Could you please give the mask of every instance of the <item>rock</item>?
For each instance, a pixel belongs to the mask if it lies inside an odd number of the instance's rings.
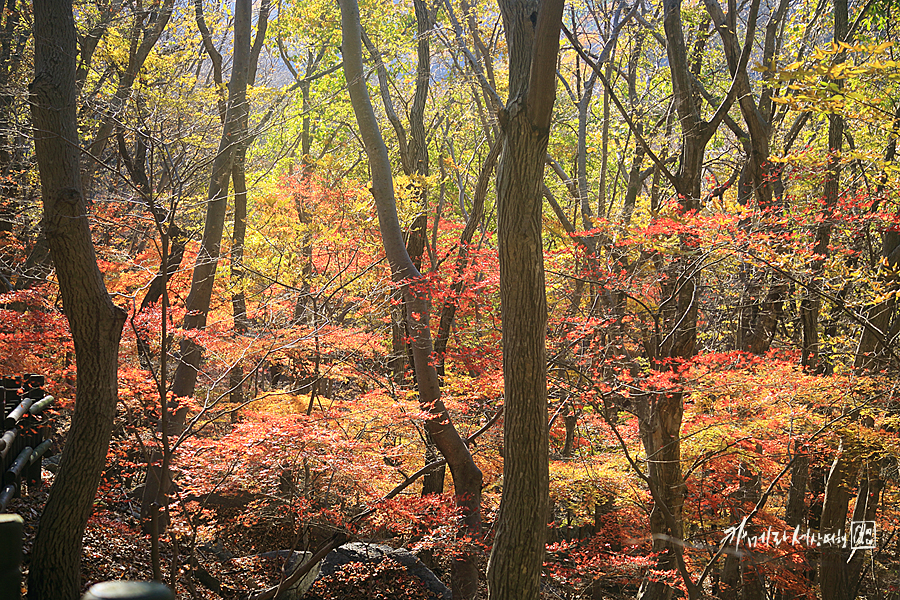
[[[282,550],[263,553],[258,555],[255,558],[272,560],[277,559],[283,560],[287,559],[286,563],[284,567],[285,576],[288,577],[313,554],[310,552]],[[321,562],[313,566],[311,570],[279,597],[284,600],[299,600],[311,587],[319,574]],[[277,580],[272,582],[273,585],[277,584]]]
[[[227,550],[221,540],[217,538],[212,544],[208,543],[201,543],[198,547],[199,549],[212,554],[223,564],[235,558],[235,555]]]
[[[43,459],[42,467],[50,472],[55,474],[58,471],[61,458],[61,454],[58,454],[51,457]]]
[[[344,545],[329,553],[321,563],[320,577],[331,575],[347,564],[354,563],[380,563],[384,558],[389,558],[404,566],[409,574],[419,579],[432,596],[441,600],[452,600],[451,590],[447,587],[416,557],[406,549],[397,549],[384,545],[353,542]]]

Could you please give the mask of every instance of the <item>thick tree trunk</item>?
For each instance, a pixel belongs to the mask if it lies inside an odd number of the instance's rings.
[[[856,472],[856,462],[848,451],[844,448],[842,443],[838,450],[827,479],[819,531],[826,534],[846,533],[848,508],[851,495],[852,478]],[[819,578],[822,600],[851,600],[851,593],[848,566],[846,561],[849,551],[835,545],[822,545],[819,563]]]
[[[76,33],[70,0],[36,0],[34,4],[35,45],[35,79],[30,87],[35,138],[35,149],[41,179],[45,234],[56,269],[63,306],[73,337],[77,361],[77,381],[75,411],[58,473],[42,516],[32,552],[29,579],[29,599],[34,600],[77,600],[81,588],[80,563],[83,530],[92,511],[94,497],[104,465],[117,404],[117,371],[119,342],[126,313],[112,303],[97,265],[81,184],[79,143],[76,120]]]
[[[509,52],[509,78],[510,98],[500,117],[504,145],[497,171],[498,225],[504,380],[504,484],[494,544],[488,566],[488,587],[491,600],[528,600],[540,597],[540,579],[549,510],[549,478],[546,351],[545,344],[547,314],[542,237],[543,174],[556,86],[555,76],[563,5],[563,0],[499,0]]]
[[[360,21],[357,0],[341,0],[343,65],[353,108],[368,158],[372,182],[371,189],[376,205],[382,239],[394,282],[400,286],[407,309],[407,326],[412,342],[413,361],[421,408],[429,414],[425,426],[436,446],[446,460],[454,481],[457,506],[461,509],[463,520],[460,534],[475,537],[480,536],[481,526],[480,510],[482,474],[475,464],[465,444],[457,432],[441,399],[438,379],[432,358],[433,349],[429,320],[431,306],[427,293],[422,287],[423,277],[415,267],[407,252],[399,222],[393,190],[393,180],[387,152],[363,78]],[[454,598],[473,599],[477,594],[478,570],[473,556],[466,555],[454,562],[453,569]]]
[[[684,394],[679,392],[651,394],[645,402],[639,403],[638,414],[643,445],[649,460],[647,474],[651,486],[655,487],[654,503],[650,516],[650,529],[653,540],[653,550],[660,553],[655,569],[662,571],[676,571],[678,564],[678,557],[683,552],[680,541],[685,537],[682,516],[686,490],[681,467],[680,428],[682,423]],[[675,590],[659,581],[648,579],[643,584],[638,596],[642,599],[669,599]]]

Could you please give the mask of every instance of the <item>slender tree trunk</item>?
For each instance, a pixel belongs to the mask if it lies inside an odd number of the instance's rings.
[[[361,36],[358,4],[353,0],[341,0],[343,66],[353,108],[368,158],[372,182],[371,190],[375,201],[383,243],[394,281],[400,287],[407,310],[407,326],[412,342],[413,361],[421,408],[429,414],[425,427],[438,449],[447,461],[455,486],[456,501],[462,512],[461,534],[478,538],[481,530],[481,516],[480,512],[482,475],[453,424],[440,396],[439,382],[432,358],[433,348],[429,324],[430,302],[421,273],[416,269],[407,252],[399,222],[393,190],[393,179],[387,152],[363,78]],[[453,562],[453,586],[455,598],[468,599],[477,596],[478,571],[473,555],[467,554]]]
[[[35,46],[35,78],[30,88],[36,152],[42,189],[44,231],[57,272],[64,310],[73,336],[77,361],[77,380],[75,410],[59,470],[43,513],[34,544],[29,577],[29,600],[77,600],[81,588],[80,563],[83,530],[92,511],[93,501],[104,465],[116,409],[118,348],[126,313],[112,303],[97,265],[80,178],[80,150],[76,119],[76,35],[71,0],[35,0],[34,7]]]
[[[150,53],[164,32],[173,12],[174,0],[164,0],[147,9],[154,14],[147,21],[146,27],[136,24],[145,22],[142,14],[139,21],[137,17],[131,35],[134,42],[131,53],[114,95],[111,100],[88,150],[89,156],[94,158],[86,162],[82,176],[83,186],[88,189],[99,166],[99,161],[116,127],[117,120],[130,95],[135,82]]]
[[[809,456],[805,453],[796,458],[791,468],[791,480],[786,509],[785,521],[789,526],[794,527],[798,525],[803,525],[805,519],[806,507],[805,499],[809,470]]]
[[[8,0],[3,14],[0,18],[0,232],[12,232],[16,216],[20,210],[20,184],[23,180],[22,166],[23,150],[19,149],[15,139],[21,130],[12,115],[18,99],[11,84],[22,64],[23,50],[31,34],[29,25],[22,26],[20,10],[15,0]],[[4,291],[11,291],[8,280],[4,279],[0,285]],[[7,271],[2,274],[4,278],[12,274]]]
[[[642,143],[636,141],[634,153],[631,166],[624,200],[621,215],[622,226],[626,227],[630,224],[635,208],[638,194],[642,183],[641,170],[645,154],[645,149]],[[636,126],[642,130],[642,126],[639,122]]]
[[[825,260],[829,253],[828,246],[830,242],[832,229],[831,218],[838,199],[841,168],[840,161],[844,129],[843,117],[838,113],[829,114],[828,143],[828,165],[825,181],[822,215],[823,221],[816,228],[813,251],[814,257],[810,266],[811,273],[809,285],[801,302],[800,312],[803,336],[801,354],[801,364],[807,371],[822,373],[829,367],[827,357],[822,358],[818,329],[818,322],[821,310],[821,298],[818,292],[823,284],[822,277]],[[847,34],[848,24],[848,13],[847,0],[834,0],[834,40],[844,40]],[[835,58],[836,62],[843,62],[843,54],[838,54]],[[840,88],[841,80],[832,82]]]
[[[205,327],[210,307],[214,281],[219,259],[226,214],[228,189],[235,153],[243,140],[239,139],[241,124],[246,121],[247,109],[246,90],[250,64],[250,37],[252,6],[251,0],[237,0],[235,4],[235,15],[234,24],[235,38],[231,80],[223,133],[213,165],[207,197],[207,211],[201,247],[195,263],[190,293],[185,303],[186,313],[184,323],[184,329],[201,329]],[[172,390],[175,397],[193,396],[198,370],[201,360],[201,348],[191,340],[182,340],[181,345],[181,359],[175,372]],[[184,414],[177,414],[173,424],[177,427],[184,419]]]
[[[607,211],[609,147],[610,111],[610,91],[604,88],[603,105],[603,123],[601,135],[600,172],[598,187],[597,214],[601,217],[605,217]],[[613,62],[611,59],[606,66],[606,78],[610,82],[612,78]]]
[[[573,452],[574,446],[575,436],[578,418],[578,412],[571,402],[567,402],[567,408],[565,416],[564,414],[565,433],[566,431],[565,438],[564,447],[562,451],[562,456],[567,457],[571,457]]]
[[[883,300],[870,307],[867,312],[867,317],[873,328],[864,327],[860,335],[860,339],[855,355],[854,368],[858,371],[872,370],[877,371],[889,364],[884,354],[889,348],[884,344],[890,337],[891,323],[896,313],[896,295],[892,294]],[[882,232],[882,243],[881,256],[889,269],[884,269],[880,276],[882,280],[892,281],[891,273],[900,260],[900,234],[889,229]],[[897,138],[900,133],[900,107],[898,107],[894,116],[889,143],[885,152],[884,165],[893,163],[896,157]],[[877,187],[877,200],[873,210],[883,201],[886,183],[888,179],[886,169],[881,170]]]
[[[491,175],[499,155],[502,144],[496,140],[484,161],[474,195],[472,209],[468,216],[465,226],[459,240],[459,248],[454,276],[455,280],[451,287],[450,293],[442,305],[438,333],[435,344],[438,374],[443,377],[444,373],[444,359],[460,296],[463,288],[465,270],[469,267],[470,246],[473,236],[484,215],[484,203]]]
[[[177,226],[173,226],[170,230],[168,235],[172,245],[168,254],[166,266],[160,265],[159,271],[150,284],[141,303],[139,312],[144,311],[147,307],[160,301],[164,290],[165,283],[175,275],[180,267],[184,254],[186,248],[187,238],[182,230]]]
[[[246,179],[246,160],[248,148],[248,125],[249,107],[245,106],[239,113],[240,119],[236,136],[239,141],[235,151],[232,169],[232,182],[234,190],[234,219],[231,249],[231,268],[232,306],[234,325],[234,334],[239,335],[244,334],[250,329],[250,322],[247,315],[246,298],[244,287],[244,249],[246,234],[248,197]],[[257,30],[253,45],[249,49],[250,55],[248,61],[246,83],[250,85],[254,83],[259,54],[266,34],[270,4],[269,0],[265,0],[260,4],[257,22]],[[230,400],[237,405],[243,403],[243,368],[239,361],[232,366],[229,375]]]
[[[245,165],[247,146],[243,143],[235,153],[235,159],[232,171],[232,177],[234,192],[234,219],[231,250],[231,263],[232,309],[235,335],[245,334],[249,329],[244,282],[243,258],[247,224],[247,195]],[[231,366],[229,377],[230,400],[237,404],[243,403],[243,369],[239,362]],[[247,123],[245,119],[238,135],[245,138],[247,131]]]
[[[494,544],[488,566],[489,597],[493,600],[536,600],[540,595],[540,578],[549,510],[549,478],[546,351],[545,344],[547,314],[542,237],[543,174],[556,86],[556,69],[563,4],[563,0],[499,0],[509,52],[509,100],[499,116],[503,135],[503,149],[497,171],[498,223],[505,407],[504,422],[504,484]]]

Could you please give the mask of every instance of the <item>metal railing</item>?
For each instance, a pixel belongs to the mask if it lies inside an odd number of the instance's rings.
[[[52,441],[46,437],[50,429],[42,413],[53,403],[54,398],[44,392],[45,379],[43,375],[28,375],[0,378],[0,513],[6,509],[11,499],[21,495],[24,483],[30,490],[41,485],[42,458],[51,447]],[[21,600],[24,521],[18,515],[0,514],[0,588],[0,600]],[[81,600],[174,600],[174,592],[161,583],[152,581],[112,581],[93,585]]]
[[[42,459],[52,445],[52,441],[47,438],[49,427],[42,415],[55,399],[43,391],[45,380],[43,375],[29,375],[0,378],[0,512],[5,511],[11,499],[21,495],[24,483],[30,488],[40,487]]]

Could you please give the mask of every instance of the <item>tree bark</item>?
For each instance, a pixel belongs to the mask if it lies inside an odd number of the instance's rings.
[[[184,329],[202,329],[206,324],[206,319],[209,312],[214,281],[219,259],[226,215],[228,190],[235,152],[243,141],[240,137],[241,125],[247,118],[247,105],[246,92],[250,63],[250,37],[252,6],[251,0],[238,0],[235,4],[234,34],[235,40],[231,79],[223,133],[213,165],[207,197],[207,211],[202,242],[194,267],[190,293],[185,303],[186,313],[184,321]],[[175,397],[193,396],[198,370],[201,360],[201,347],[192,341],[184,339],[181,343],[181,359],[175,372],[172,390]],[[175,420],[176,424],[184,419],[179,415]]]
[[[649,521],[655,551],[660,553],[656,569],[671,572],[682,566],[683,507],[686,490],[681,467],[680,432],[684,408],[684,391],[677,390],[649,393],[637,406],[643,445],[650,461],[647,473],[655,500]],[[689,62],[683,28],[681,0],[663,0],[666,47],[674,95],[673,102],[682,131],[681,158],[678,172],[671,180],[677,194],[680,212],[689,214],[699,208],[701,172],[706,147],[736,97],[738,86],[734,78],[727,95],[708,122],[701,117]],[[666,337],[656,340],[653,359],[659,369],[670,368],[672,359],[686,359],[693,356],[696,348],[698,308],[696,272],[697,248],[690,235],[684,235],[680,241],[681,253],[665,269],[661,286],[663,300],[660,311]],[[755,0],[750,7],[744,45],[734,71],[741,74],[749,59],[759,2]],[[673,596],[674,589],[660,581],[648,578],[642,584],[639,596],[642,600],[667,600]]]
[[[235,151],[232,169],[232,183],[234,191],[234,220],[230,255],[231,265],[232,309],[235,334],[240,335],[248,331],[251,323],[247,315],[246,296],[244,289],[244,248],[247,225],[247,203],[248,199],[246,179],[246,158],[249,144],[248,135],[249,107],[245,107],[240,113],[241,118],[236,135],[239,141]],[[248,72],[245,85],[254,85],[258,58],[266,34],[270,7],[270,0],[263,0],[259,8],[257,22],[257,29],[253,44],[249,49]],[[243,404],[243,369],[240,362],[232,366],[229,377],[230,400],[236,404]]]
[[[892,293],[890,296],[870,307],[867,311],[867,318],[873,327],[864,327],[860,335],[859,343],[855,354],[854,367],[859,373],[868,370],[877,371],[887,366],[890,362],[889,358],[891,347],[885,343],[891,338],[892,323],[896,313],[896,296]],[[883,281],[888,281],[895,287],[891,273],[900,259],[900,235],[895,231],[888,229],[882,232],[882,243],[881,256],[888,268],[881,271],[878,277]],[[883,163],[887,165],[894,162],[897,154],[897,138],[900,133],[900,107],[898,107],[894,115],[890,136]],[[877,199],[872,211],[884,200],[885,186],[888,179],[886,169],[882,168],[877,187]]]
[[[97,265],[80,178],[80,149],[76,119],[76,35],[71,0],[36,0],[34,4],[35,47],[35,78],[30,87],[36,154],[41,178],[44,231],[57,272],[64,310],[73,336],[77,362],[77,380],[75,410],[59,470],[41,519],[34,545],[29,576],[29,599],[34,600],[77,600],[81,588],[80,563],[83,530],[92,511],[93,501],[104,465],[117,404],[117,371],[119,342],[126,315],[110,298]]]
[[[843,117],[839,113],[829,114],[827,172],[825,177],[822,221],[816,228],[813,250],[814,255],[810,265],[810,283],[801,302],[800,312],[802,328],[801,364],[808,372],[824,373],[829,367],[828,358],[821,356],[821,348],[818,331],[818,323],[822,302],[818,291],[821,287],[825,260],[829,253],[828,247],[830,242],[832,229],[831,218],[838,200],[841,169],[840,160],[844,129]],[[848,26],[848,11],[847,0],[834,0],[834,40],[842,40],[846,38]],[[843,52],[835,56],[835,62],[843,62]],[[842,82],[838,80],[833,82],[840,89]]]
[[[856,462],[842,444],[838,450],[827,480],[819,530],[824,534],[835,534],[839,532],[846,532],[848,509],[851,493],[850,487]],[[837,545],[822,545],[819,563],[819,578],[822,600],[848,600],[852,597],[846,558],[848,553]]]
[[[375,201],[382,239],[394,282],[400,287],[407,310],[407,327],[412,340],[412,349],[420,407],[429,414],[424,426],[440,452],[447,460],[455,486],[456,501],[462,512],[463,521],[460,534],[477,537],[482,529],[480,509],[482,475],[453,424],[441,399],[437,374],[433,362],[433,347],[429,324],[430,308],[429,296],[422,285],[424,279],[407,253],[396,209],[391,168],[387,152],[365,84],[362,66],[362,50],[359,11],[356,0],[340,0],[341,13],[343,66],[353,108],[368,158],[372,184],[371,191]],[[465,555],[453,563],[453,589],[455,598],[470,599],[477,595],[477,566],[472,555]]]
[[[116,120],[129,97],[139,74],[151,51],[162,35],[173,13],[174,0],[165,0],[148,9],[152,14],[146,21],[147,25],[143,27],[144,17],[135,18],[135,24],[131,32],[132,40],[131,52],[128,58],[128,62],[119,82],[115,93],[87,152],[91,158],[86,164],[82,176],[83,187],[88,188],[97,169],[102,155],[116,126]]]
[[[546,348],[545,343],[547,314],[542,235],[543,174],[556,86],[556,69],[563,4],[563,0],[499,0],[509,52],[509,100],[499,116],[504,137],[503,148],[497,171],[497,189],[504,386],[504,484],[494,544],[488,566],[489,597],[493,600],[523,600],[539,598],[546,526],[549,515],[549,479]]]

